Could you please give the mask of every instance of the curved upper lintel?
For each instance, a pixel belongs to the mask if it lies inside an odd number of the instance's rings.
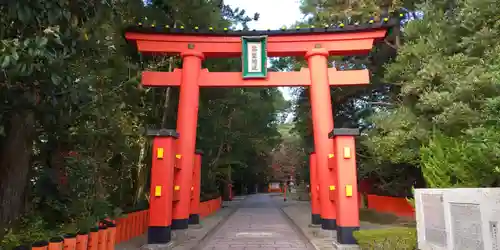
[[[367,39],[339,40],[316,40],[307,42],[297,41],[281,42],[269,41],[267,45],[267,56],[272,57],[297,56],[303,56],[312,48],[318,45],[327,50],[330,55],[349,55],[366,54],[370,52],[373,46],[375,38]],[[237,42],[180,42],[158,41],[154,41],[136,40],[138,52],[153,53],[181,54],[188,50],[188,45],[192,44],[196,50],[202,53],[207,57],[240,57],[242,52],[241,43]],[[379,32],[380,37],[384,37],[385,31]]]
[[[388,29],[394,25],[388,24],[363,25],[352,28],[347,27],[342,29],[338,28],[333,30],[321,29],[297,32],[285,31],[263,31],[221,32],[217,33],[213,32],[162,32],[155,28],[130,28],[126,30],[125,36],[127,40],[136,44],[139,52],[148,53],[157,53],[180,54],[193,49],[202,53],[207,57],[237,57],[241,56],[241,36],[259,36],[264,35],[268,36],[267,43],[267,52],[269,57],[292,56],[303,56],[312,48],[319,47],[324,48],[328,51],[330,55],[343,55],[364,54],[368,53],[372,48],[374,41],[382,39],[386,36]]]
[[[238,38],[244,36],[266,36],[270,37],[281,36],[287,36],[291,37],[303,35],[314,35],[329,34],[352,33],[361,32],[379,29],[388,29],[399,25],[400,19],[391,19],[385,22],[379,22],[360,24],[351,24],[344,26],[334,26],[307,28],[302,27],[297,29],[267,30],[219,30],[177,28],[167,27],[161,25],[147,26],[139,25],[129,26],[125,28],[124,33],[137,33],[153,35],[172,35],[198,37],[203,39],[205,37],[234,37]]]

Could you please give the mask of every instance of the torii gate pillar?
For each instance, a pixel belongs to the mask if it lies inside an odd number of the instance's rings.
[[[195,156],[195,148],[197,126],[199,99],[199,89],[198,80],[201,70],[201,63],[204,58],[203,54],[194,50],[181,53],[183,59],[181,80],[178,111],[177,128],[181,137],[177,145],[177,153],[180,157],[179,162],[179,168],[174,179],[176,191],[179,192],[179,199],[173,203],[172,212],[172,229],[187,229],[189,224],[190,204],[192,175]]]
[[[328,80],[328,62],[327,58],[329,54],[327,50],[320,48],[316,48],[306,53],[305,58],[308,60],[311,83],[310,88],[312,117],[314,141],[316,156],[316,171],[319,182],[319,192],[321,212],[321,224],[323,229],[332,230],[336,229],[336,207],[333,199],[330,199],[330,187],[334,187],[335,183],[335,173],[329,167],[329,158],[333,153],[333,141],[327,137],[329,132],[333,130],[333,115],[331,102],[330,87]]]

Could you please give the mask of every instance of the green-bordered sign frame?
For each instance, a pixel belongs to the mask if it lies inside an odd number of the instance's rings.
[[[242,46],[242,73],[243,79],[266,78],[267,76],[267,36],[241,36]]]

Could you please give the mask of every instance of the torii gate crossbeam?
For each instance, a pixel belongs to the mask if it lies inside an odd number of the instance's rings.
[[[201,70],[198,82],[198,87],[281,87],[286,86],[290,87],[305,86],[310,86],[310,73],[308,68],[303,68],[298,72],[269,72],[267,79],[243,79],[240,72],[210,72],[206,69]],[[343,86],[369,84],[369,70],[358,70],[338,71],[334,68],[328,68],[328,79],[331,86]],[[144,71],[142,74],[142,82],[143,86],[154,87],[180,86],[182,75],[182,69],[176,69],[172,72],[162,72]]]

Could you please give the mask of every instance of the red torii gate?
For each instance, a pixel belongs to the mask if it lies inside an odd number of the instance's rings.
[[[180,86],[180,94],[177,125],[177,130],[180,135],[177,145],[178,171],[174,176],[175,189],[173,193],[178,192],[178,201],[173,203],[171,229],[184,229],[188,227],[190,192],[193,162],[195,155],[195,148],[199,95],[199,87],[261,87],[306,86],[310,88],[316,162],[316,170],[319,187],[320,213],[322,228],[328,230],[337,230],[338,240],[345,244],[354,244],[352,232],[359,228],[357,190],[355,163],[344,167],[355,168],[351,171],[340,170],[345,161],[331,161],[335,156],[334,140],[338,137],[328,135],[334,129],[330,91],[330,86],[340,86],[369,84],[369,70],[338,71],[328,66],[328,56],[366,54],[370,52],[375,41],[385,38],[388,29],[398,23],[398,19],[383,18],[381,22],[376,23],[372,20],[367,24],[344,25],[273,31],[232,31],[227,28],[221,31],[216,31],[211,27],[203,31],[196,27],[189,30],[157,25],[145,26],[141,24],[126,29],[125,38],[136,45],[138,51],[142,53],[161,53],[181,56],[183,60],[182,69],[176,69],[172,72],[161,72],[143,71],[142,76],[142,85],[152,87]],[[246,69],[242,72],[210,72],[202,67],[202,61],[209,57],[240,57],[245,51],[244,37],[258,37],[265,40],[266,46],[261,50],[271,57],[294,56],[303,56],[308,60],[309,68],[304,68],[297,72],[265,72],[261,77],[245,78]],[[336,188],[337,183],[345,184],[344,180],[340,182],[337,178],[351,181],[349,192],[343,187]],[[350,217],[345,220],[336,220],[343,217]],[[338,212],[336,207],[343,207]],[[153,244],[157,242],[147,242]]]

